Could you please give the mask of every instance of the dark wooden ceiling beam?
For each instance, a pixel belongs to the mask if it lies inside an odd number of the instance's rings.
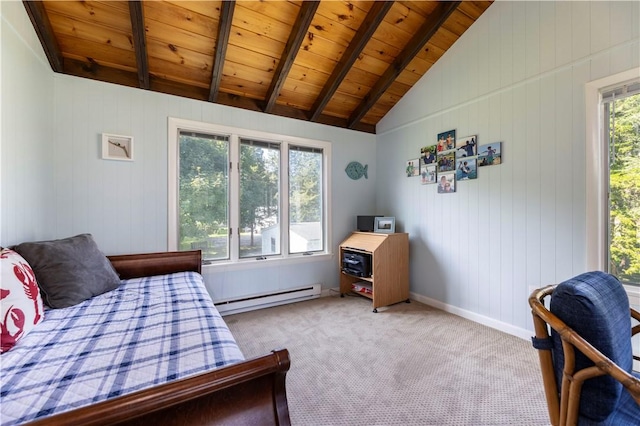
[[[309,119],[312,121],[316,121],[334,94],[368,42],[382,21],[395,1],[381,1],[374,3],[366,17],[336,66],[313,105]]]
[[[304,1],[300,9],[297,19],[293,26],[284,50],[282,54],[265,98],[265,105],[264,112],[271,112],[294,62],[295,58],[306,35],[311,22],[320,3],[319,1]]]
[[[367,111],[371,108],[422,48],[431,38],[459,5],[462,1],[442,1],[415,34],[406,46],[371,89],[351,115],[348,121],[348,127],[352,128],[366,115]]]
[[[99,64],[90,58],[85,61],[69,58],[65,59],[65,69],[64,73],[69,75],[91,79],[135,88],[138,87],[138,81],[136,73],[129,71],[121,70],[109,67],[104,67]]]
[[[145,29],[142,2],[138,0],[130,0],[129,3],[130,16],[132,29],[133,43],[136,59],[138,74],[139,87],[148,90],[150,87],[148,62],[146,44],[146,33]]]
[[[227,0],[222,1],[217,38],[215,55],[214,56],[212,76],[208,100],[211,102],[216,102],[219,92],[222,75],[223,67],[226,55],[226,51],[228,44],[235,6],[235,0],[232,1]]]
[[[54,32],[43,4],[41,1],[28,1],[24,0],[23,4],[41,43],[51,66],[54,72],[62,73],[64,69],[64,59],[56,39]]]
[[[229,106],[257,112],[264,113],[264,111],[261,107],[261,101],[246,97],[220,92],[217,103],[223,105]],[[269,113],[270,114],[294,119],[308,121],[307,112],[303,110],[289,106],[276,104]],[[347,128],[347,119],[335,117],[327,115],[322,115],[318,117],[317,123],[343,128]],[[375,132],[375,125],[359,123],[351,129],[374,134]]]

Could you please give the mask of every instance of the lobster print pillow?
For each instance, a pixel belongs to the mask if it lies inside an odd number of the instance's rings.
[[[9,350],[44,318],[43,303],[33,270],[21,255],[10,249],[3,248],[0,253],[0,354]]]

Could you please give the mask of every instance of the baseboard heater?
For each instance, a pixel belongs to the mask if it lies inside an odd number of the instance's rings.
[[[255,295],[229,300],[215,301],[214,303],[221,315],[227,315],[259,309],[281,305],[320,297],[321,291],[321,284],[313,284],[313,285],[264,294]]]

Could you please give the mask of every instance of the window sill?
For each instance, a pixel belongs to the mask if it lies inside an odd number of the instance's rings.
[[[333,253],[320,253],[309,255],[298,255],[290,257],[282,257],[276,256],[263,259],[249,258],[233,262],[229,261],[214,261],[211,263],[201,265],[203,272],[207,271],[214,272],[220,269],[224,269],[225,271],[242,270],[277,267],[314,262],[333,260]]]

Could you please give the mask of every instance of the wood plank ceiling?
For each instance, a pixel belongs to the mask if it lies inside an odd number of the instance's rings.
[[[456,41],[493,2],[489,1],[343,1],[336,0],[211,1],[65,1],[23,1],[52,68],[56,72],[257,111],[375,133],[375,125]]]

